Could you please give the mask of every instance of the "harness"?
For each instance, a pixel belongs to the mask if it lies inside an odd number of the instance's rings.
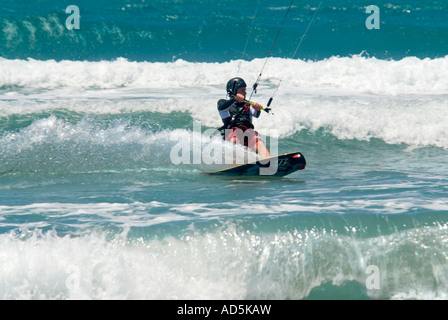
[[[223,136],[224,138],[224,130],[236,127],[244,127],[248,128],[253,129],[254,127],[251,121],[249,111],[250,113],[250,105],[244,103],[244,107],[240,107],[237,113],[233,115],[231,115],[231,119],[229,119],[225,122],[223,126],[217,129],[221,132],[222,137]],[[237,123],[240,122],[242,123]]]

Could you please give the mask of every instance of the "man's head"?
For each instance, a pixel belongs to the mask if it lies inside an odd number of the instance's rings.
[[[226,89],[228,94],[231,95],[236,95],[237,93],[241,93],[241,94],[246,95],[246,88],[247,86],[245,82],[242,78],[236,77],[231,79],[227,82],[227,84]],[[244,92],[243,94],[242,92],[244,88]]]

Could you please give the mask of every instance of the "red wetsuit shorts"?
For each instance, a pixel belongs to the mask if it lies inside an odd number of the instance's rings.
[[[226,137],[225,140],[230,141],[236,138],[239,143],[249,148],[250,149],[254,149],[256,143],[260,141],[263,142],[262,138],[260,137],[259,136],[258,132],[253,129],[249,128],[245,126],[240,126],[242,127],[232,127],[231,129],[227,129],[225,132]]]

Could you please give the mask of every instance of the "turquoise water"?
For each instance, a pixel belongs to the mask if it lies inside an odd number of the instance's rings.
[[[175,1],[157,0],[146,1],[123,0],[76,1],[80,11],[80,29],[67,30],[65,26],[69,15],[64,11],[74,1],[28,0],[22,1],[4,0],[0,17],[0,57],[14,58],[94,60],[124,58],[140,61],[170,61],[181,59],[192,61],[220,62],[242,58],[249,60],[266,56],[291,1],[286,0],[264,1],[241,1],[179,0]],[[446,47],[448,23],[446,19],[447,5],[446,1],[400,1],[388,2],[324,0],[302,47],[295,58],[319,60],[333,56],[346,56],[363,52],[381,59],[400,59],[410,55],[423,58],[444,57],[448,52]],[[273,56],[290,58],[321,0],[309,2],[295,0],[273,52]],[[367,30],[365,23],[370,14],[366,14],[366,6],[377,5],[380,10],[380,30]],[[251,37],[246,48],[247,35],[250,31]]]
[[[237,4],[233,1],[115,1],[77,2],[81,12],[80,30],[65,29],[67,2],[33,1],[34,6],[6,1],[0,17],[0,298],[7,299],[422,299],[447,298],[448,155],[447,98],[447,5],[440,1],[381,4],[381,29],[367,31],[365,7],[373,3],[324,1],[295,59],[291,57],[319,2],[308,4],[295,2],[264,71],[258,92],[252,99],[265,105],[281,79],[281,85],[272,105],[274,115],[263,114],[254,124],[275,155],[299,150],[306,156],[307,168],[282,179],[268,176],[249,178],[205,176],[201,173],[226,166],[206,159],[212,149],[220,161],[233,154],[232,146],[208,134],[220,124],[215,101],[225,97],[224,84],[238,72],[251,85],[256,79],[290,1],[261,1],[244,56],[244,47],[258,1]],[[179,153],[181,149],[187,161],[177,163]]]

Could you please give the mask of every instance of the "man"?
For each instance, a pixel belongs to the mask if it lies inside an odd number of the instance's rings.
[[[252,122],[253,117],[259,118],[262,106],[256,102],[253,106],[244,102],[247,94],[246,90],[247,86],[245,82],[242,78],[236,77],[228,81],[226,88],[230,99],[228,100],[224,99],[218,100],[218,110],[224,124],[219,130],[224,132],[223,136],[228,141],[242,144],[252,150],[253,150],[262,157],[270,157],[270,152],[266,147],[263,140],[259,137],[258,132],[255,131]]]

